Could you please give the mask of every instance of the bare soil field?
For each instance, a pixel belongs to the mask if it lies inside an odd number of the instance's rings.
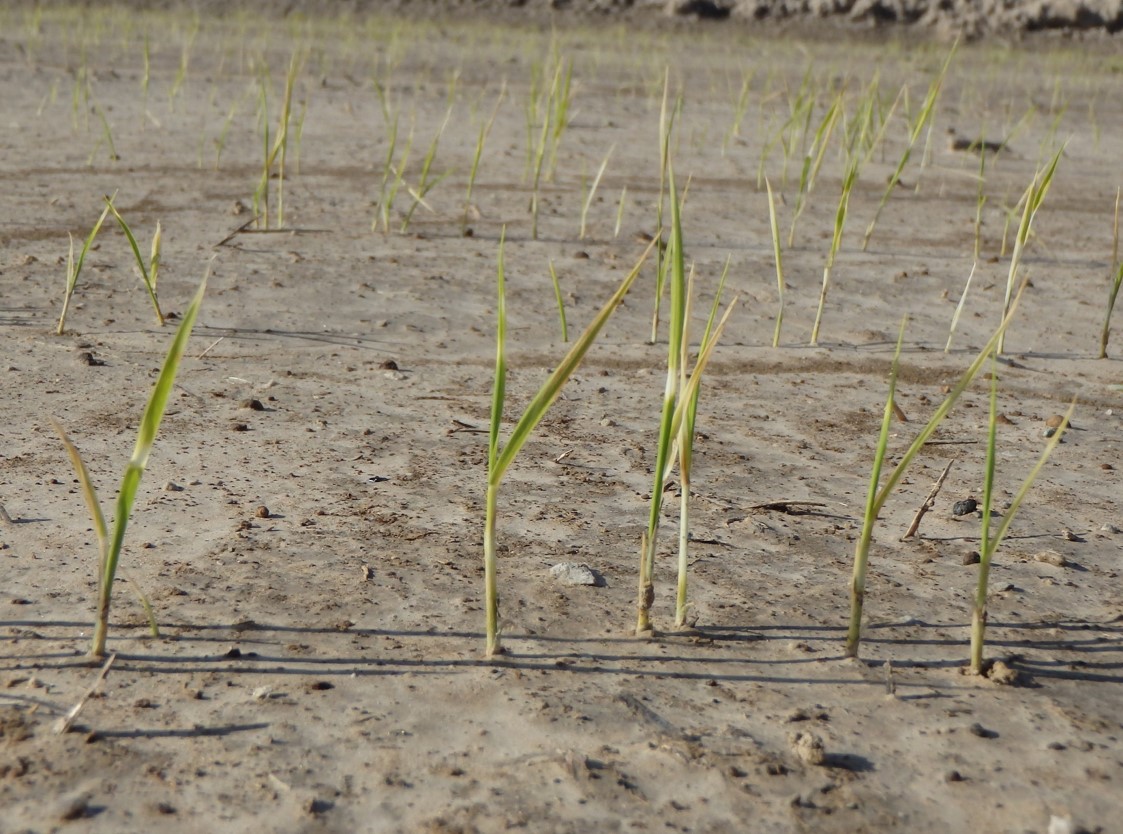
[[[1118,831],[1123,787],[1122,332],[1098,359],[1113,274],[1113,227],[1123,154],[1120,58],[1106,46],[961,44],[866,248],[861,245],[951,45],[755,35],[734,27],[510,26],[493,19],[444,22],[363,16],[260,18],[59,7],[0,10],[0,375],[0,832],[1033,832]],[[671,475],[656,566],[655,635],[635,636],[637,564],[651,496],[667,357],[666,308],[654,343],[655,255],[505,478],[497,515],[503,655],[485,657],[482,541],[495,349],[497,260],[504,233],[509,379],[502,437],[565,351],[551,264],[572,338],[585,327],[660,230],[660,123],[666,78],[671,105],[682,96],[669,148],[683,203],[684,258],[696,274],[692,332],[700,335],[725,267],[732,314],[701,385],[692,487],[689,628],[673,628],[679,481]],[[991,565],[987,654],[1002,674],[966,674],[982,515],[953,505],[983,495],[990,370],[964,393],[889,499],[873,534],[860,658],[845,656],[850,578],[900,323],[907,316],[886,471],[892,468],[1000,323],[1023,191],[1064,146],[1021,260],[1029,280],[999,360],[996,513],[1002,515],[1043,450],[1048,420],[1078,400],[1071,426],[1032,487]],[[176,321],[159,327],[126,238],[110,217],[88,253],[60,336],[70,237],[79,251],[108,194],[145,254],[159,221],[163,241],[157,294],[165,311],[182,313],[209,267],[208,289],[130,519],[110,620],[111,668],[88,658],[97,586],[97,539],[53,417],[80,448],[108,513]],[[849,160],[860,160],[815,346],[810,339]],[[780,300],[764,178],[775,189],[785,277],[782,330],[772,346]],[[280,131],[288,68],[294,68],[284,169],[265,160]],[[541,130],[556,69],[572,76],[560,120]],[[587,564],[596,584],[566,585],[549,571],[559,563]],[[914,538],[903,533],[947,465],[948,475]],[[54,727],[94,687],[69,733]],[[534,218],[534,149],[545,140]],[[160,636],[153,636],[137,590],[150,600]],[[981,163],[973,142],[1004,143]]]

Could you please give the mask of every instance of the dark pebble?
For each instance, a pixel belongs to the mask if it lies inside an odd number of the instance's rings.
[[[962,564],[967,565],[971,565],[980,563],[981,557],[977,551],[971,551],[964,553],[962,559]]]
[[[964,777],[956,770],[950,770],[944,774],[944,780],[949,783],[965,781]]]
[[[992,730],[987,729],[978,723],[974,723],[968,728],[970,733],[980,738],[991,739],[998,737],[998,733]]]
[[[954,503],[952,509],[953,516],[961,516],[970,514],[976,512],[978,505],[976,499],[968,498]]]

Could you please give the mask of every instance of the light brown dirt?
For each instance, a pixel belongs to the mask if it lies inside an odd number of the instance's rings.
[[[780,128],[809,65],[824,113],[828,84],[847,82],[849,125],[857,92],[878,72],[886,109],[904,84],[913,118],[946,48],[763,39],[712,29],[632,32],[613,26],[558,31],[559,50],[574,61],[572,117],[544,195],[538,240],[529,233],[525,111],[533,65],[549,55],[549,32],[470,22],[208,20],[53,11],[40,18],[7,12],[0,39],[2,121],[0,499],[12,522],[0,524],[0,832],[1002,831],[1115,830],[1123,769],[1119,359],[1095,360],[1105,310],[1120,153],[1116,58],[1049,49],[961,48],[939,102],[929,153],[918,148],[865,253],[859,238],[905,145],[900,109],[860,177],[828,298],[820,347],[807,346],[840,188],[839,128],[786,257],[787,305],[780,347],[770,347],[777,301],[765,196],[756,179],[762,150]],[[645,524],[666,346],[647,343],[655,286],[651,264],[511,471],[499,502],[504,657],[484,659],[481,542],[499,231],[506,226],[511,377],[506,428],[564,352],[547,265],[555,263],[573,330],[592,318],[656,230],[659,104],[665,66],[684,101],[673,153],[680,182],[691,178],[684,216],[687,259],[697,267],[699,329],[727,257],[736,310],[702,389],[694,486],[690,632],[671,630],[677,501],[668,501],[658,567],[655,639],[632,636],[639,535]],[[981,379],[963,398],[888,504],[875,533],[861,661],[843,658],[849,575],[899,320],[909,314],[890,457],[900,454],[999,322],[1009,259],[1001,253],[1005,219],[1048,151],[1069,139],[1025,260],[1032,282],[1009,334],[999,393],[999,504],[1009,499],[1043,449],[1045,421],[1079,398],[1074,424],[1027,498],[992,568],[988,657],[1003,660],[1005,683],[964,675],[979,519],[950,513],[954,501],[980,496],[988,393]],[[68,231],[81,241],[111,193],[145,246],[158,220],[165,236],[159,294],[166,309],[182,310],[214,255],[209,291],[131,519],[121,570],[151,597],[163,636],[152,639],[130,586],[117,586],[110,645],[115,665],[69,734],[51,731],[98,673],[86,661],[95,587],[95,541],[73,473],[47,418],[57,416],[83,452],[105,503],[111,500],[172,328],[157,328],[123,236],[107,225],[85,266],[64,336],[52,334],[62,300]],[[304,127],[286,172],[284,229],[229,234],[245,222],[262,163],[258,77],[269,66],[270,122],[292,53],[305,56],[294,99]],[[372,232],[389,136],[375,83],[414,140],[405,180],[415,186],[424,153],[452,101],[433,171],[444,174],[405,234],[396,230],[410,197],[399,194],[391,233]],[[978,157],[944,149],[946,130],[1010,143],[985,169],[982,256],[951,351],[942,350],[973,256]],[[803,151],[797,144],[785,174],[779,145],[764,166],[791,224]],[[507,84],[484,154],[465,236],[463,200],[476,137]],[[949,458],[956,463],[915,541],[898,540]],[[605,578],[601,586],[559,586],[550,566],[583,561]],[[611,150],[584,241],[576,237],[586,186]],[[741,130],[730,130],[745,74],[754,73]],[[147,95],[142,87],[144,35],[152,58]],[[110,160],[101,113],[119,158]]]

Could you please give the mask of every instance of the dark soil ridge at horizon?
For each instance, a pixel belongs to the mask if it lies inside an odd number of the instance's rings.
[[[881,30],[905,30],[932,37],[972,39],[1046,33],[1063,36],[1113,35],[1123,30],[1123,0],[337,0],[289,0],[263,4],[246,0],[119,0],[115,5],[143,10],[184,10],[202,15],[259,14],[266,16],[314,15],[357,16],[389,13],[428,18],[444,15],[450,18],[493,16],[510,23],[533,23],[546,19],[559,24],[609,18],[640,26],[679,25],[686,21],[717,21],[750,29],[777,25],[802,31],[826,28],[827,32],[874,35]],[[94,0],[13,0],[12,5],[47,9],[104,7]]]

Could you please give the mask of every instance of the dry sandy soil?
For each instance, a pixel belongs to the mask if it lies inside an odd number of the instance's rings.
[[[780,347],[770,346],[778,301],[760,164],[806,74],[815,96],[811,133],[843,83],[848,125],[875,74],[886,112],[904,84],[912,119],[948,47],[755,37],[734,29],[559,29],[558,51],[573,60],[572,106],[533,240],[525,175],[528,86],[550,50],[548,29],[367,19],[270,22],[56,10],[42,16],[5,11],[0,47],[2,117],[0,497],[0,779],[0,832],[982,831],[1119,831],[1123,767],[1123,596],[1120,591],[1123,364],[1096,358],[1112,266],[1112,217],[1123,154],[1117,56],[1035,42],[1028,48],[960,47],[941,96],[927,153],[919,146],[864,253],[860,239],[908,137],[901,104],[856,184],[817,347],[807,346],[843,173],[839,125],[786,257],[787,304]],[[702,390],[694,481],[691,631],[671,628],[677,501],[667,501],[657,577],[656,637],[633,637],[637,554],[649,497],[667,337],[649,345],[655,267],[643,275],[510,473],[499,503],[504,657],[484,659],[481,542],[499,232],[506,225],[511,379],[506,427],[564,352],[547,264],[555,264],[571,328],[583,327],[657,231],[659,104],[666,65],[685,102],[673,149],[679,180],[691,177],[684,219],[687,256],[698,272],[700,328],[726,258],[736,307]],[[1013,669],[1014,682],[964,675],[980,516],[952,516],[952,503],[981,493],[988,386],[980,379],[964,396],[886,506],[873,546],[861,661],[843,657],[849,576],[899,321],[909,313],[890,457],[899,456],[998,324],[1009,263],[1003,227],[1039,164],[1069,140],[1025,257],[1031,280],[1000,364],[999,510],[1042,452],[1045,420],[1079,398],[1073,427],[1041,473],[994,560],[987,653]],[[68,734],[52,726],[96,681],[87,659],[96,583],[95,540],[77,482],[48,418],[57,417],[80,447],[108,509],[172,327],[158,328],[123,235],[107,224],[84,266],[64,335],[56,336],[70,232],[81,242],[111,192],[145,248],[158,220],[165,246],[159,289],[164,308],[182,312],[213,256],[208,292],[132,517],[120,570],[151,598],[162,636],[153,638],[130,584],[117,587],[109,647],[116,661]],[[258,90],[268,65],[269,121],[275,125],[285,67],[300,54],[283,228],[244,231],[262,164]],[[390,134],[376,85],[414,143],[404,178],[415,188],[425,151],[453,103],[431,172],[443,176],[401,233],[411,197],[399,193],[389,234],[373,231]],[[947,148],[946,129],[1011,143],[985,167],[980,260],[950,352],[943,347],[973,259],[979,158]],[[766,154],[785,232],[794,215],[803,150],[796,130],[787,170],[779,143]],[[478,135],[505,86],[466,218],[465,190]],[[947,462],[955,462],[916,539],[899,539]],[[565,587],[548,570],[561,561],[589,564],[601,585]],[[610,152],[582,241],[577,234],[587,187]],[[815,764],[792,744],[797,732],[817,736],[826,755]],[[741,89],[751,74],[743,121],[734,129]]]

